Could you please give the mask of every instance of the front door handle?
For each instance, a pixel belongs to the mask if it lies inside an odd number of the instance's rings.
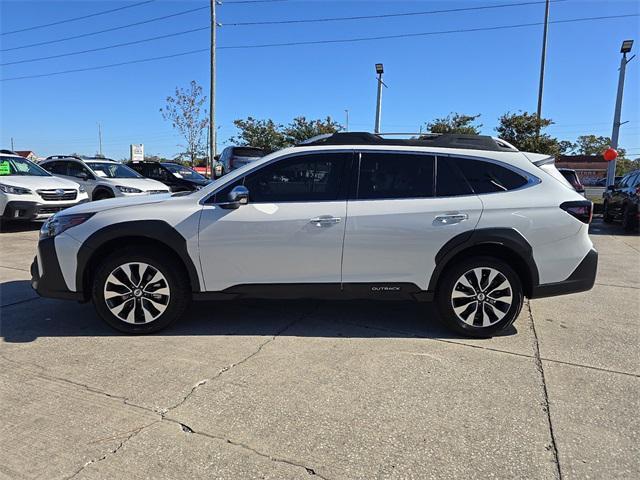
[[[434,220],[434,225],[448,225],[455,224],[459,223],[468,219],[468,215],[464,213],[452,213],[448,214],[437,215]]]
[[[339,217],[335,217],[328,215],[316,217],[309,219],[309,223],[317,227],[325,227],[340,223],[342,219]]]

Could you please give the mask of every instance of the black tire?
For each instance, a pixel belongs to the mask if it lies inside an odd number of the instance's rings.
[[[609,202],[605,201],[603,205],[603,222],[608,223],[612,223],[613,219],[610,212]]]
[[[117,330],[131,334],[144,334],[156,332],[169,326],[181,317],[191,301],[191,291],[189,287],[189,280],[182,265],[175,259],[160,249],[137,247],[128,247],[113,253],[103,260],[96,270],[93,280],[92,297],[95,308],[103,320]],[[120,286],[108,281],[113,273],[123,285],[121,272],[116,272],[119,267],[125,266],[123,272],[134,272],[134,268],[125,265],[132,264],[147,264],[136,267],[138,282],[135,283],[135,274],[132,288],[124,287],[130,294],[123,290],[119,291]],[[115,296],[110,298],[110,306],[105,299],[105,289],[111,290],[110,294]],[[158,315],[154,319],[141,321],[140,312],[143,317]],[[164,282],[153,279],[161,277]],[[117,314],[130,317],[125,319]],[[130,310],[125,314],[125,307]],[[130,281],[131,276],[125,277]],[[168,295],[164,294],[168,288]],[[152,269],[146,270],[149,265]]]
[[[447,268],[442,277],[436,290],[436,301],[441,320],[450,328],[464,335],[474,337],[490,337],[512,325],[522,309],[524,298],[521,279],[505,261],[493,257],[479,256],[466,258]],[[465,275],[469,274],[476,279],[476,288],[468,289],[461,281],[473,286]],[[457,314],[454,309],[453,302],[459,303]],[[475,318],[479,306],[481,319]],[[479,269],[480,279],[472,270]],[[485,321],[486,327],[478,323]],[[464,318],[468,308],[470,313]],[[490,277],[484,276],[487,271]],[[504,283],[503,278],[509,285]]]
[[[99,190],[93,194],[92,199],[93,201],[97,201],[111,198],[115,198],[115,195],[111,191],[103,189]]]
[[[624,208],[622,216],[622,226],[626,232],[630,232],[634,231],[637,227],[637,222],[631,210],[633,209],[627,204]]]

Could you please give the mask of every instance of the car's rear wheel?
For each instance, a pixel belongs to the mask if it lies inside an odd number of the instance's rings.
[[[484,256],[467,258],[455,264],[446,271],[437,289],[436,300],[441,319],[451,328],[465,335],[477,337],[489,337],[507,328],[515,321],[521,310],[524,298],[521,280],[511,267],[505,262],[497,258]]]
[[[605,201],[603,205],[603,221],[606,223],[612,223],[613,219],[610,210],[609,202]]]
[[[182,316],[190,300],[189,281],[178,262],[164,252],[151,248],[128,248],[107,257],[99,266],[94,277],[92,297],[97,312],[109,325],[123,332],[138,334],[151,333],[165,328]]]

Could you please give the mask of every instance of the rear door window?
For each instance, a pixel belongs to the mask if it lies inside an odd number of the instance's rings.
[[[358,175],[357,198],[361,200],[394,199],[419,198],[432,197],[434,193],[434,173],[435,157],[431,155],[412,154],[397,152],[361,152],[360,167]]]
[[[456,163],[467,181],[476,194],[494,193],[512,190],[519,188],[527,184],[527,179],[520,174],[508,168],[492,162],[480,160],[463,158],[457,158]]]
[[[437,156],[436,179],[436,195],[440,197],[446,197],[467,195],[471,195],[474,193],[470,185],[465,178],[457,164],[458,162],[453,158]]]

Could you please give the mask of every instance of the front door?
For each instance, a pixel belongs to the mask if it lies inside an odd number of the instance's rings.
[[[339,289],[341,258],[346,216],[346,199],[347,176],[353,153],[335,152],[296,154],[259,167],[221,190],[204,205],[200,221],[199,246],[206,291],[219,291],[236,286],[265,288],[265,284],[326,284]],[[243,184],[249,189],[249,203],[234,210],[222,209],[219,204],[227,201],[227,195],[233,186]]]
[[[359,172],[355,197],[348,202],[348,217],[345,235],[343,270],[342,280],[344,284],[355,283],[377,284],[369,286],[383,292],[388,288],[405,288],[396,284],[413,284],[426,291],[435,263],[436,253],[450,240],[457,235],[475,228],[482,212],[482,203],[459,175],[445,181],[446,174],[454,175],[445,164],[446,159],[438,158],[438,174],[442,176],[440,197],[436,193],[436,160],[433,155],[397,152],[362,152],[358,156]]]

